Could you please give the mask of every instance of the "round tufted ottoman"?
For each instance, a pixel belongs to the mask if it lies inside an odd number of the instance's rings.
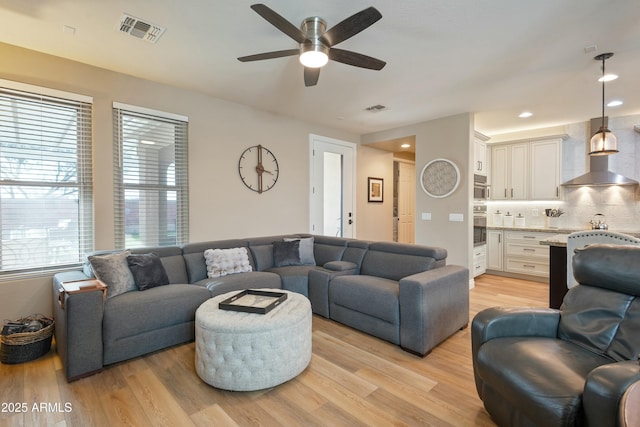
[[[289,380],[301,373],[309,364],[312,351],[311,337],[312,325],[311,307],[307,298],[300,294],[273,288],[273,292],[287,292],[287,298],[283,303],[266,314],[260,314],[220,310],[217,304],[239,292],[235,291],[214,297],[203,303],[196,311],[195,324],[196,353],[195,358],[196,372],[203,381],[217,388],[235,391],[249,391],[273,387]]]

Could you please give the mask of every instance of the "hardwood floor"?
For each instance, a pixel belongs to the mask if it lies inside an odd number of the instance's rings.
[[[70,383],[64,379],[59,359],[54,350],[38,360],[18,365],[0,365],[0,426],[233,426],[377,426],[396,425],[419,426],[494,426],[475,391],[470,352],[470,328],[459,331],[423,358],[409,354],[398,347],[321,317],[313,316],[313,356],[309,367],[298,377],[275,388],[254,392],[230,392],[218,390],[201,381],[194,370],[194,343],[186,344],[111,366],[99,374]],[[476,278],[476,286],[471,291],[471,319],[479,310],[494,306],[548,306],[548,284],[488,275]]]

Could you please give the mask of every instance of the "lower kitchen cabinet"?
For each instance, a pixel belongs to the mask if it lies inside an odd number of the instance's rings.
[[[476,277],[480,275],[485,273],[487,268],[486,245],[482,245],[474,247],[473,264],[474,269],[473,270],[473,277]]]
[[[503,230],[487,230],[487,270],[503,271]]]
[[[488,242],[487,269],[509,273],[549,278],[549,246],[540,245],[540,241],[548,238],[555,233],[531,231],[499,230],[488,230],[487,237]]]

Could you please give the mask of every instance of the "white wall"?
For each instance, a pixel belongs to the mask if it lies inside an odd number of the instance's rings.
[[[448,250],[448,263],[460,265],[471,268],[472,258],[472,190],[473,176],[472,172],[474,131],[472,114],[465,113],[395,129],[363,135],[362,140],[363,144],[415,135],[416,147],[416,227],[415,243],[442,247]],[[445,158],[454,162],[461,171],[461,184],[451,196],[439,199],[430,197],[423,192],[419,183],[419,175],[423,167],[430,161],[437,158]],[[464,222],[449,222],[449,213],[463,213]],[[422,212],[431,213],[432,220],[428,221],[421,220]]]
[[[357,156],[357,175],[356,192],[357,196],[356,209],[356,229],[358,238],[367,240],[384,241],[393,241],[393,153],[361,145],[358,149]],[[368,177],[383,178],[383,202],[368,202]]]
[[[350,133],[265,112],[198,93],[161,84],[0,43],[0,56],[2,63],[0,78],[91,96],[94,100],[93,117],[95,249],[113,248],[113,144],[112,105],[113,101],[189,116],[190,241],[197,241],[309,231],[309,173],[308,142],[310,133],[358,143],[359,137]],[[51,277],[0,283],[0,318],[15,318],[37,312],[51,313]],[[260,195],[247,189],[240,180],[237,168],[238,159],[244,148],[262,143],[278,157],[280,176],[275,188]]]

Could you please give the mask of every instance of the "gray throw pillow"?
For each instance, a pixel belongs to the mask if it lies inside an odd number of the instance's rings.
[[[304,265],[316,265],[314,254],[314,237],[309,237],[305,238],[284,238],[283,241],[296,241],[296,240],[300,242],[299,249],[300,262]]]
[[[127,263],[127,258],[130,254],[130,250],[122,252],[106,255],[93,255],[88,257],[91,266],[96,277],[107,285],[107,299],[123,293],[131,291],[136,289],[135,281]]]
[[[299,240],[289,242],[281,241],[277,241],[273,242],[273,249],[274,263],[275,267],[281,267],[293,265],[301,265],[299,253]]]
[[[141,291],[158,286],[161,286],[169,284],[168,276],[160,258],[155,253],[150,253],[146,254],[132,254],[127,257],[128,266],[134,278],[135,283],[139,290]]]

